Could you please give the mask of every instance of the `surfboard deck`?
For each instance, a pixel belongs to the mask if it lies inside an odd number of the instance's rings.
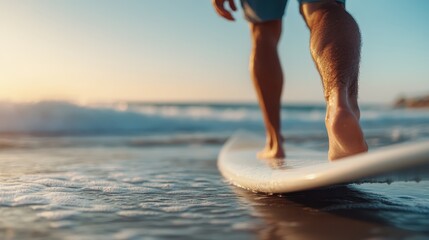
[[[228,181],[237,186],[254,192],[277,193],[285,193],[306,190],[340,184],[359,183],[389,183],[397,181],[416,181],[429,180],[429,141],[393,145],[334,161],[328,161],[327,153],[286,145],[286,159],[282,160],[271,159],[271,160],[258,159],[255,154],[265,146],[263,137],[247,132],[236,132],[224,145],[219,155],[217,164],[220,172]]]

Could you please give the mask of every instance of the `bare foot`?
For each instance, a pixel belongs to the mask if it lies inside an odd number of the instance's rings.
[[[261,151],[257,153],[257,157],[260,159],[281,159],[285,157],[285,155],[282,143],[283,143],[283,137],[280,135],[274,138],[267,136],[267,142],[265,148]]]
[[[328,108],[327,116],[325,121],[329,139],[329,149],[328,158],[331,160],[336,160],[341,158],[368,151],[368,147],[365,141],[364,136],[359,123],[359,114],[358,110],[354,112],[350,109],[338,107],[329,109]]]

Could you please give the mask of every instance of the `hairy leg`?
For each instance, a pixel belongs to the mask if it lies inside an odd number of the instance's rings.
[[[284,152],[282,144],[280,116],[280,102],[283,84],[283,75],[277,50],[277,46],[281,35],[281,20],[276,20],[260,23],[250,23],[253,46],[250,61],[250,69],[254,85],[256,90],[266,129],[267,141],[265,149],[258,153],[258,157],[263,158],[284,158]]]
[[[304,3],[301,7],[301,12],[310,30],[310,44],[311,54],[321,76],[323,82],[325,98],[327,104],[326,125],[329,138],[329,159],[333,160],[359,153],[367,151],[368,148],[366,143],[359,123],[360,113],[357,100],[359,67],[360,59],[361,38],[358,26],[352,16],[345,10],[344,6],[334,1],[335,0],[315,3]]]

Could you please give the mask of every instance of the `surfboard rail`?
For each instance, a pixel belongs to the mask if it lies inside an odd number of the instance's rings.
[[[328,161],[326,153],[286,145],[287,157],[283,162],[278,160],[263,160],[256,158],[256,152],[263,147],[264,140],[257,135],[245,132],[237,132],[225,144],[218,157],[218,167],[222,175],[230,182],[235,185],[255,192],[276,193],[281,193],[299,191],[340,184],[357,183],[389,183],[397,181],[416,181],[429,180],[429,141],[398,144],[376,149],[367,153],[359,154],[335,161]]]

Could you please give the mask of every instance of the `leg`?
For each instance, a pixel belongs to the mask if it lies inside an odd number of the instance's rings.
[[[367,146],[359,122],[360,114],[357,99],[357,91],[360,57],[361,39],[359,29],[357,24],[351,15],[345,10],[344,5],[338,3],[334,0],[327,0],[322,2],[304,3],[301,6],[301,12],[310,30],[310,46],[313,59],[321,76],[323,82],[325,98],[327,105],[326,124],[329,140],[329,159],[333,160],[347,156],[367,151]]]
[[[283,75],[278,55],[277,48],[281,33],[281,20],[274,20],[263,22],[250,24],[253,46],[250,61],[250,69],[253,81],[258,97],[259,103],[263,116],[265,124],[267,137],[267,143],[265,149],[257,155],[261,158],[284,158],[284,152],[282,144],[280,118],[280,101],[283,83]]]

